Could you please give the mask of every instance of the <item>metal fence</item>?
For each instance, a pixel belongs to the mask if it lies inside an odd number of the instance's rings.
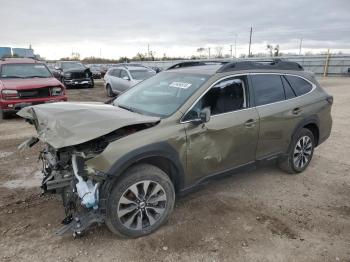
[[[319,55],[317,56],[289,56],[279,57],[279,58],[297,62],[303,66],[306,71],[310,71],[316,74],[325,74],[331,76],[350,76],[350,55]],[[173,60],[169,61],[140,61],[136,63],[142,63],[143,65],[165,69],[177,63],[184,61],[200,61],[198,60]],[[271,59],[268,57],[256,57],[252,58],[241,59],[243,60],[262,60]],[[210,59],[210,61],[226,61],[229,59]]]

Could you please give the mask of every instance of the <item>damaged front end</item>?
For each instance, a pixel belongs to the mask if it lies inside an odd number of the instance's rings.
[[[51,193],[61,195],[66,216],[62,222],[65,226],[56,232],[62,234],[70,230],[75,235],[80,234],[91,225],[94,223],[104,223],[104,210],[100,196],[100,188],[107,178],[105,174],[94,170],[89,170],[84,161],[94,156],[99,151],[93,151],[89,148],[78,152],[76,147],[60,149],[56,151],[50,145],[46,144],[44,149],[40,153],[40,158],[42,162],[42,172],[44,176],[41,187],[44,193]]]
[[[44,192],[61,195],[66,216],[62,222],[64,226],[55,233],[60,235],[71,231],[74,236],[79,235],[92,225],[104,223],[106,211],[106,198],[109,186],[112,181],[109,175],[86,165],[86,161],[100,155],[110,143],[128,135],[155,125],[159,121],[157,118],[137,116],[130,112],[107,105],[102,106],[103,110],[109,109],[119,113],[119,122],[116,114],[112,120],[108,111],[105,117],[100,114],[97,120],[101,124],[105,120],[109,120],[105,127],[98,126],[91,119],[95,112],[88,106],[89,120],[79,119],[75,126],[71,126],[74,111],[81,111],[86,109],[86,105],[72,106],[73,110],[64,114],[60,113],[55,117],[49,114],[45,114],[45,110],[52,113],[57,110],[57,105],[36,106],[20,111],[19,115],[25,118],[36,127],[39,137],[34,137],[24,142],[19,146],[20,150],[33,146],[40,140],[45,143],[39,157],[42,163],[43,178],[41,187]],[[127,115],[131,115],[130,122],[126,121]],[[101,109],[99,104],[92,108]],[[64,140],[65,134],[69,134],[68,138]],[[71,103],[63,103],[69,105]]]

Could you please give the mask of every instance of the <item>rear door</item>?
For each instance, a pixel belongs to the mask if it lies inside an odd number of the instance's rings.
[[[119,85],[119,89],[122,91],[127,91],[125,90],[129,89],[130,85],[131,85],[131,81],[130,77],[128,73],[125,69],[121,69],[120,74]]]
[[[259,139],[256,154],[257,160],[269,157],[273,157],[286,152],[289,145],[292,133],[295,127],[303,118],[302,111],[296,100],[297,99],[295,94],[288,84],[283,75],[267,73],[260,73],[256,74],[250,74],[250,79],[253,87],[255,104],[260,118],[260,122]]]
[[[110,78],[110,82],[113,90],[116,92],[121,92],[118,89],[120,73],[120,69],[112,69],[112,70],[109,77]]]

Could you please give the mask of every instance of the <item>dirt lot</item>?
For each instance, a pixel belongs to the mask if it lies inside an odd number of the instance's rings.
[[[0,261],[186,261],[350,261],[350,133],[350,78],[329,78],[319,80],[330,94],[334,95],[333,117],[334,123],[332,134],[329,140],[316,149],[313,161],[307,170],[302,174],[293,176],[283,173],[274,165],[267,165],[256,170],[238,174],[202,186],[195,192],[177,200],[176,208],[168,223],[153,235],[134,240],[120,239],[111,234],[104,226],[95,228],[82,237],[74,240],[69,234],[62,237],[54,235],[55,229],[59,228],[64,214],[60,201],[54,197],[40,196],[39,184],[40,176],[37,159],[38,147],[24,153],[16,152],[16,146],[26,138],[35,133],[33,128],[20,119],[15,118],[1,122],[0,127]],[[69,99],[75,101],[103,101],[107,99],[100,83],[95,89],[69,90]]]

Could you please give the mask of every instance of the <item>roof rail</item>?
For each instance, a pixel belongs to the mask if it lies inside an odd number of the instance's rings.
[[[279,59],[274,59],[270,60],[266,60],[246,61],[240,61],[228,63],[224,65],[216,71],[218,72],[216,73],[220,73],[232,71],[248,70],[253,69],[267,69],[272,70],[270,69],[279,70],[285,70],[304,71],[303,67],[299,64],[295,62],[287,61]]]
[[[143,67],[148,69],[152,69],[148,66],[146,66],[142,64],[138,63],[119,63],[115,65],[118,66],[123,66],[125,68],[132,66],[139,67]]]
[[[198,66],[214,64],[226,64],[230,62],[228,61],[217,61],[213,60],[215,61],[187,61],[178,63],[173,65],[166,69],[166,70],[170,70],[175,69],[186,67]]]

